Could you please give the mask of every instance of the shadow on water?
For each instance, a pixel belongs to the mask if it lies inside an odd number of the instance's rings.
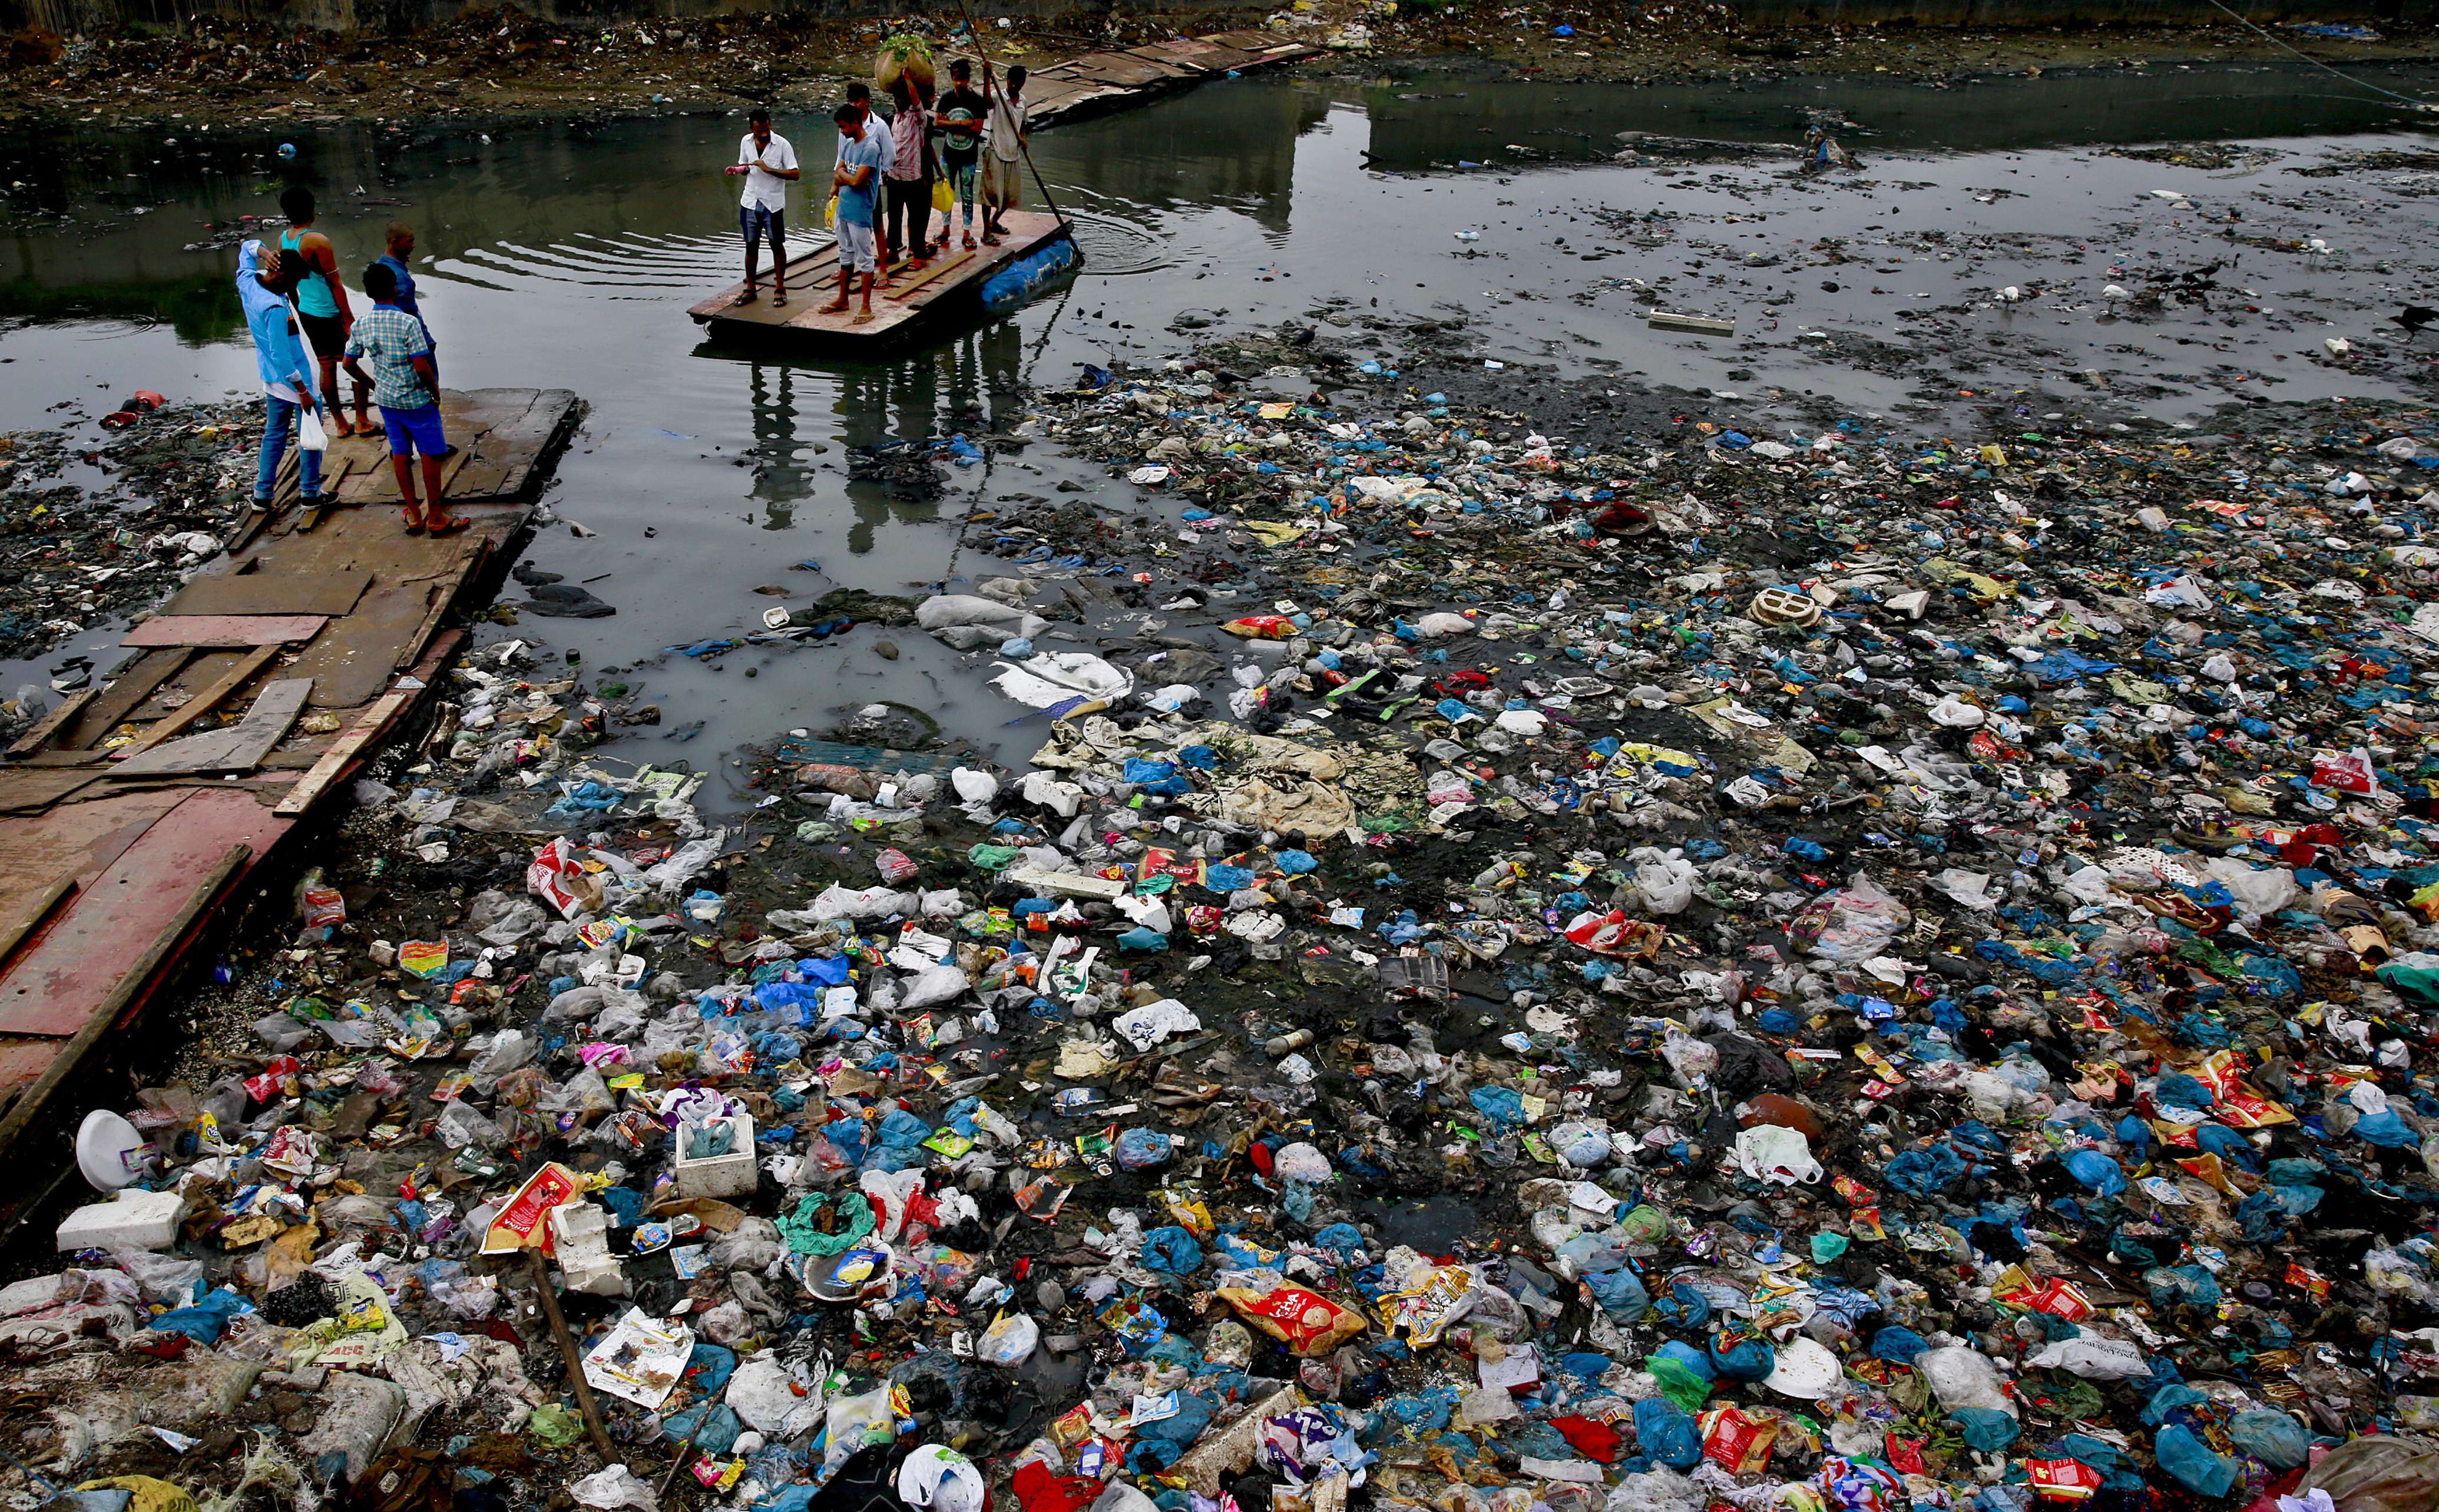
[[[46,285],[28,278],[0,285],[0,320],[43,321],[80,320],[116,321],[169,328],[180,342],[193,346],[228,341],[242,331],[242,312],[232,283],[226,276],[137,284]]]

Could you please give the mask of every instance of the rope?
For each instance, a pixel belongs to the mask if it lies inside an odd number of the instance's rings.
[[[2429,110],[2433,107],[2426,100],[2357,79],[2288,44],[2218,0],[2207,0],[2213,7],[2286,51],[2348,83],[2394,99],[2417,110]]]

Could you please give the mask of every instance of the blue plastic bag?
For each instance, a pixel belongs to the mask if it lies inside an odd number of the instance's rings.
[[[2304,1464],[2308,1456],[2312,1436],[2303,1424],[2288,1414],[2265,1409],[2238,1413],[2229,1422],[2226,1429],[2229,1439],[2240,1450],[2274,1469],[2285,1470]]]
[[[2235,1460],[2212,1452],[2200,1437],[2180,1423],[2161,1428],[2155,1442],[2155,1454],[2160,1467],[2191,1490],[2208,1499],[2225,1496],[2236,1483],[2240,1471]]]
[[[1645,1454],[1672,1469],[1688,1470],[1700,1462],[1704,1449],[1695,1417],[1662,1398],[1654,1397],[1636,1401],[1633,1415],[1638,1445]]]
[[[1145,1269],[1181,1278],[1198,1272],[1203,1261],[1203,1252],[1190,1232],[1179,1225],[1166,1225],[1146,1234],[1140,1257]]]

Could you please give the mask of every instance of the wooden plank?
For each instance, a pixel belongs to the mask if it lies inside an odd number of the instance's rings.
[[[43,1075],[18,1095],[0,1123],[0,1150],[9,1149],[29,1129],[98,1044],[144,1004],[157,976],[173,961],[228,885],[246,867],[256,851],[246,844],[234,845],[196,879],[172,917],[165,921],[99,999],[83,1005],[87,1017],[61,1045]],[[124,959],[124,939],[110,942],[121,949],[111,959]]]
[[[414,700],[417,690],[403,689],[390,691],[370,706],[355,725],[338,737],[275,808],[274,812],[286,817],[303,813],[357,756],[365,745],[384,733],[392,720]]]
[[[465,582],[475,575],[475,566],[488,552],[488,543],[480,533],[471,530],[459,538],[462,561],[456,563],[446,586],[437,586],[431,591],[426,611],[414,631],[403,640],[392,667],[402,667],[422,655],[425,648],[439,630],[440,625]]]
[[[966,250],[960,249],[952,256],[944,258],[916,276],[908,282],[890,291],[890,296],[904,301],[928,285],[974,259],[979,250]]]
[[[326,624],[328,616],[313,614],[281,615],[157,615],[133,628],[121,640],[122,646],[228,649],[266,646],[312,639]]]
[[[705,322],[714,332],[732,332],[743,337],[763,330],[859,346],[892,332],[941,298],[978,287],[993,272],[1064,234],[1059,219],[1042,212],[1013,210],[1006,218],[1009,233],[1002,245],[954,257],[936,273],[928,268],[897,290],[884,285],[874,298],[874,321],[858,326],[848,314],[826,314],[810,303],[781,325],[757,312],[768,307],[748,307],[747,311],[714,313]]]
[[[46,919],[61,901],[78,890],[74,877],[59,877],[45,885],[5,928],[0,928],[0,967],[4,967],[26,940]]]
[[[194,653],[185,647],[149,650],[113,679],[106,689],[83,710],[62,744],[70,751],[84,751],[135,713],[164,683],[189,663]]]
[[[791,258],[787,270],[792,290],[801,276],[811,282],[811,275],[824,266],[834,267],[836,247],[833,241],[824,241],[810,251]],[[735,306],[735,300],[743,291],[743,280],[739,280],[717,294],[698,302],[689,309],[688,314],[699,321],[730,311]],[[749,311],[758,307],[743,307]],[[760,308],[768,308],[767,301]]]
[[[276,645],[257,648],[174,713],[151,726],[138,739],[113,753],[114,758],[121,760],[140,755],[180,732],[209,712],[268,665],[278,652]]]
[[[12,758],[22,758],[45,748],[55,734],[98,697],[101,690],[98,687],[88,687],[70,697],[10,745],[6,754]]]
[[[251,770],[280,740],[300,715],[313,686],[312,678],[291,678],[269,682],[243,717],[230,726],[162,743],[119,764],[113,775],[122,777]]]
[[[350,612],[371,579],[370,572],[285,573],[257,571],[195,578],[160,611],[164,615],[320,615],[333,618]]]

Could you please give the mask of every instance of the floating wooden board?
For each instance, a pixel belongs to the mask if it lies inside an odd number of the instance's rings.
[[[392,720],[413,701],[419,689],[395,689],[371,705],[354,726],[337,738],[274,809],[276,815],[302,814],[374,738],[385,732]]]
[[[169,616],[345,615],[351,611],[372,578],[365,571],[292,574],[258,571],[198,577],[172,597],[160,613]]]
[[[205,649],[236,649],[310,640],[326,625],[328,616],[316,614],[163,615],[145,620],[122,637],[121,645],[133,647],[176,647]]]
[[[107,687],[82,710],[62,743],[66,750],[81,753],[140,709],[160,687],[192,660],[194,652],[186,647],[150,649],[116,673]]]
[[[1736,327],[1736,320],[1700,314],[1654,311],[1647,317],[1647,329],[1707,335],[1734,336]]]
[[[119,764],[112,774],[122,777],[252,770],[286,734],[301,713],[313,685],[310,678],[293,678],[270,682],[242,718],[229,727],[166,741]]]
[[[268,665],[278,654],[276,645],[257,648],[225,670],[177,710],[150,727],[133,742],[111,753],[114,758],[122,762],[162,743],[209,713]]]
[[[99,687],[88,687],[67,699],[58,707],[28,730],[8,748],[7,755],[13,758],[21,758],[45,749],[61,730],[80,716],[85,707],[97,700],[102,691]]]
[[[114,999],[110,989],[139,969],[139,955],[182,921],[191,921],[198,896],[216,890],[227,874],[215,875],[216,864],[234,845],[243,844],[259,855],[294,822],[278,818],[251,793],[210,788],[139,795],[155,815],[130,843],[119,847],[64,908],[51,907],[48,924],[38,923],[9,966],[5,987],[0,987],[0,1034],[66,1038],[85,1027],[98,1005]],[[25,900],[29,910],[44,896],[38,892]]]
[[[1009,233],[1000,246],[983,246],[969,255],[961,249],[912,274],[901,267],[874,289],[872,322],[857,325],[852,313],[823,313],[818,307],[835,294],[835,281],[824,286],[821,298],[806,298],[795,293],[792,262],[791,305],[774,309],[767,294],[757,304],[739,306],[735,301],[744,289],[740,281],[694,305],[688,312],[714,335],[770,343],[850,349],[882,345],[936,305],[963,297],[977,300],[980,285],[1000,269],[1069,233],[1057,216],[1019,209],[1004,216]]]

